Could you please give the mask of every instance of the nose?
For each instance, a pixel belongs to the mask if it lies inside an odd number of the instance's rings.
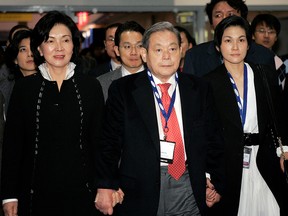
[[[28,53],[28,57],[33,57],[33,54],[31,50],[29,48]]]
[[[169,50],[163,50],[162,58],[165,59],[170,59],[170,54]]]
[[[57,51],[61,51],[63,48],[62,44],[60,43],[62,42],[57,42],[57,46],[56,49]]]
[[[232,47],[234,49],[238,49],[238,43],[237,42],[233,42]]]

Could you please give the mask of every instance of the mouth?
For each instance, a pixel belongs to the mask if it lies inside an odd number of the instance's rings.
[[[54,58],[57,59],[64,59],[65,55],[55,55]]]

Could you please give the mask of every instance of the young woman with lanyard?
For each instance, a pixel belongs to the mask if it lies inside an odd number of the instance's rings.
[[[275,146],[269,136],[270,132],[269,127],[271,120],[262,78],[259,70],[255,65],[244,62],[251,40],[251,36],[248,22],[240,17],[232,16],[225,19],[216,26],[214,40],[217,50],[221,53],[224,63],[205,77],[210,82],[214,92],[216,106],[221,118],[226,150],[225,156],[226,164],[226,190],[223,195],[223,199],[219,205],[211,209],[211,213],[221,213],[221,215],[260,215],[264,216],[275,215],[287,215],[284,212],[285,203],[284,196],[285,180],[280,165],[281,158],[277,157]],[[272,95],[277,110],[277,114],[281,114],[279,98],[280,94],[274,70],[262,65],[263,72],[267,74]],[[280,123],[280,131],[284,131],[285,125]],[[282,137],[286,140],[288,137]]]

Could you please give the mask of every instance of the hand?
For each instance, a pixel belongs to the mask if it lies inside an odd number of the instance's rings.
[[[124,198],[124,194],[122,190],[119,188],[119,190],[114,192],[113,192],[112,196],[113,200],[113,206],[112,204],[113,208],[117,203],[122,204]]]
[[[284,158],[285,157],[285,159],[288,160],[288,152],[284,152],[284,156],[283,158],[283,156],[280,157],[280,166],[283,173],[284,171]]]
[[[13,201],[11,202],[10,202],[3,204],[3,208],[4,214],[6,216],[17,216],[18,208],[18,201]]]
[[[113,213],[113,206],[114,208],[113,201],[113,193],[117,192],[116,191],[112,189],[99,189],[98,188],[97,193],[95,200],[95,207],[104,214],[107,215],[112,215]]]
[[[218,194],[214,187],[215,186],[211,183],[210,179],[207,178],[206,181],[206,204],[208,207],[212,207],[215,203],[219,202],[221,198],[220,194]]]

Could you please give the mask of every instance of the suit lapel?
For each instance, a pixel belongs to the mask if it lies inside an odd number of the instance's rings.
[[[147,76],[146,71],[145,72],[141,72],[141,75],[135,81],[135,86],[136,86],[132,93],[132,95],[138,108],[139,112],[140,115],[154,144],[156,149],[157,154],[160,155],[159,135],[157,119],[155,105],[153,91]]]
[[[217,100],[219,100],[219,104],[223,104],[225,105],[218,108],[218,109],[227,120],[231,122],[238,127],[241,131],[243,130],[240,117],[239,110],[236,100],[236,97],[232,86],[228,76],[227,75],[227,71],[224,65],[224,63],[220,68],[220,70],[218,74],[218,79],[216,76],[216,80],[214,82],[214,86],[216,87],[214,90],[214,94],[217,95]]]

